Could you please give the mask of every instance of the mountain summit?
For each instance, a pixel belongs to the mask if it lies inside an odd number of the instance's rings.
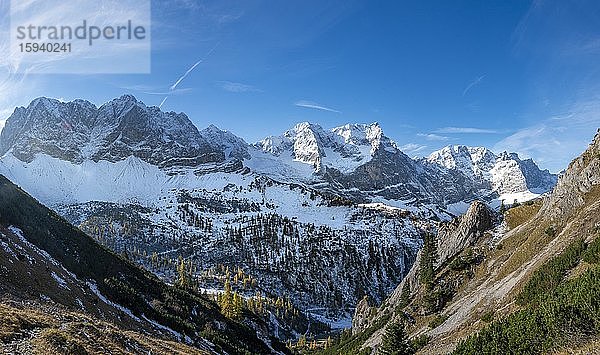
[[[366,124],[348,124],[328,130],[323,129],[320,125],[307,122],[302,122],[279,136],[270,136],[255,144],[255,146],[263,151],[279,157],[291,158],[295,161],[312,165],[315,171],[319,172],[325,167],[334,168],[344,173],[350,172],[369,161],[380,147],[391,149],[396,149],[396,145],[388,137],[384,136],[381,128],[378,123]]]
[[[23,161],[31,162],[38,153],[79,164],[85,160],[117,162],[131,156],[137,157],[151,164],[163,167],[178,165],[191,166],[201,163],[225,161],[223,152],[209,144],[184,113],[164,112],[154,106],[148,107],[131,95],[125,95],[97,107],[88,101],[80,100],[65,102],[47,98],[37,98],[26,108],[17,108],[7,120],[6,125],[0,136],[0,156],[11,150],[14,156]]]
[[[558,177],[547,170],[541,170],[532,159],[521,160],[516,153],[503,152],[497,155],[485,147],[472,147],[461,145],[455,145],[446,147],[432,153],[423,161],[427,164],[436,164],[451,171],[460,172],[474,182],[479,189],[490,189],[498,193],[501,199],[505,199],[511,204],[514,199],[521,200],[530,198],[550,190],[556,183]]]

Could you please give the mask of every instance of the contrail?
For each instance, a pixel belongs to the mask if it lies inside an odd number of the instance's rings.
[[[218,43],[206,54],[205,58],[199,60],[193,65],[169,88],[169,92],[162,101],[160,105],[159,104],[159,108],[162,108],[162,106],[170,95],[172,91],[174,91],[181,82],[194,70],[197,66],[208,58],[216,48],[217,47],[219,43]]]
[[[201,60],[199,60],[182,75],[170,88],[171,91],[173,91],[177,86],[178,85],[203,61]]]
[[[163,104],[164,104],[168,97],[167,95],[162,101],[159,106],[159,108],[161,108]]]
[[[462,96],[464,97],[470,89],[477,85],[484,79],[485,75],[481,75],[481,76],[477,78],[468,85],[464,90]]]

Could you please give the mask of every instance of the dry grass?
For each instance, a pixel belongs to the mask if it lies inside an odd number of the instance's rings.
[[[512,208],[505,212],[504,216],[508,226],[510,231],[511,230],[523,224],[533,218],[537,213],[540,209],[542,205],[542,199],[538,199],[523,204],[517,207]]]
[[[553,353],[559,355],[593,355],[600,354],[600,339],[592,339],[585,343],[586,344],[581,344],[566,346],[559,350]]]
[[[51,354],[93,354],[97,353],[118,354],[143,353],[162,354],[206,354],[207,352],[176,342],[155,338],[132,331],[126,331],[111,324],[97,320],[85,315],[43,305],[43,310],[38,310],[29,305],[25,307],[19,307],[6,303],[0,303],[0,349],[6,353],[21,352],[25,349],[27,353],[44,355]]]

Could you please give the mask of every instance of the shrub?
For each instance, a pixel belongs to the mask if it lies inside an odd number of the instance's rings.
[[[445,322],[448,318],[450,316],[446,315],[439,315],[429,322],[428,326],[432,329],[433,329],[439,326]]]
[[[492,311],[487,311],[489,312],[485,312],[481,317],[481,320],[486,323],[490,323],[494,318],[494,312]]]
[[[589,244],[587,248],[583,254],[583,260],[586,262],[594,264],[600,263],[600,237],[597,237],[594,241]]]
[[[567,271],[578,265],[582,254],[586,246],[581,238],[567,247],[564,251],[554,258],[550,260],[538,269],[534,273],[521,292],[517,297],[517,303],[523,305],[529,303],[535,303],[542,299],[549,293],[555,290],[565,276]]]
[[[550,226],[546,228],[544,232],[546,235],[552,238],[554,238],[556,235],[556,230],[554,226]]]
[[[412,348],[415,352],[418,351],[424,347],[428,344],[430,339],[428,335],[424,334],[421,334],[421,335],[411,340]]]

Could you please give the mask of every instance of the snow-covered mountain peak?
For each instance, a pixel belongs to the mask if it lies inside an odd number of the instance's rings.
[[[519,199],[522,199],[514,194],[528,193],[529,197],[549,190],[556,184],[556,175],[551,174],[546,170],[542,170],[531,160],[521,160],[516,153],[503,152],[497,155],[485,147],[472,147],[459,145],[445,147],[432,153],[426,159],[426,163],[438,165],[450,170],[460,172],[482,186],[489,185],[492,190],[497,192],[501,198],[508,195],[507,199],[512,199],[514,195]]]
[[[324,130],[323,129],[319,124],[312,123],[307,121],[304,122],[301,122],[297,124],[293,127],[293,129],[287,131],[286,134],[297,134],[301,132],[308,131],[310,131],[314,133],[318,133]]]
[[[40,153],[79,164],[86,160],[104,160],[115,162],[134,156],[157,166],[190,165],[194,166],[201,163],[223,161],[225,157],[222,151],[206,142],[194,125],[184,113],[163,112],[156,106],[149,107],[131,95],[124,95],[97,107],[88,101],[78,100],[67,102],[46,98],[35,99],[27,108],[19,108],[6,120],[6,125],[0,136],[0,156],[9,151],[19,159],[28,162]]]
[[[484,147],[474,147],[462,145],[451,145],[443,148],[430,154],[427,160],[432,163],[436,163],[449,169],[459,169],[476,170],[477,168],[485,170],[489,169],[497,158],[493,152]]]
[[[397,152],[395,144],[384,135],[380,126],[377,122],[369,124],[348,124],[328,130],[323,129],[320,125],[307,122],[297,123],[292,129],[286,131],[280,136],[270,136],[255,144],[255,146],[263,151],[277,156],[290,157],[295,161],[313,166],[316,173],[324,166],[336,169],[344,173],[352,171],[359,166],[369,161],[380,147],[392,152]]]
[[[212,124],[200,131],[200,135],[210,146],[223,151],[226,158],[237,159],[241,160],[250,159],[250,155],[248,151],[249,145],[241,138],[228,131],[222,130]]]
[[[383,135],[383,131],[378,123],[375,122],[370,124],[348,124],[334,128],[331,131],[335,134],[343,138],[343,142],[347,144],[362,145],[370,145],[374,142],[380,140]]]

